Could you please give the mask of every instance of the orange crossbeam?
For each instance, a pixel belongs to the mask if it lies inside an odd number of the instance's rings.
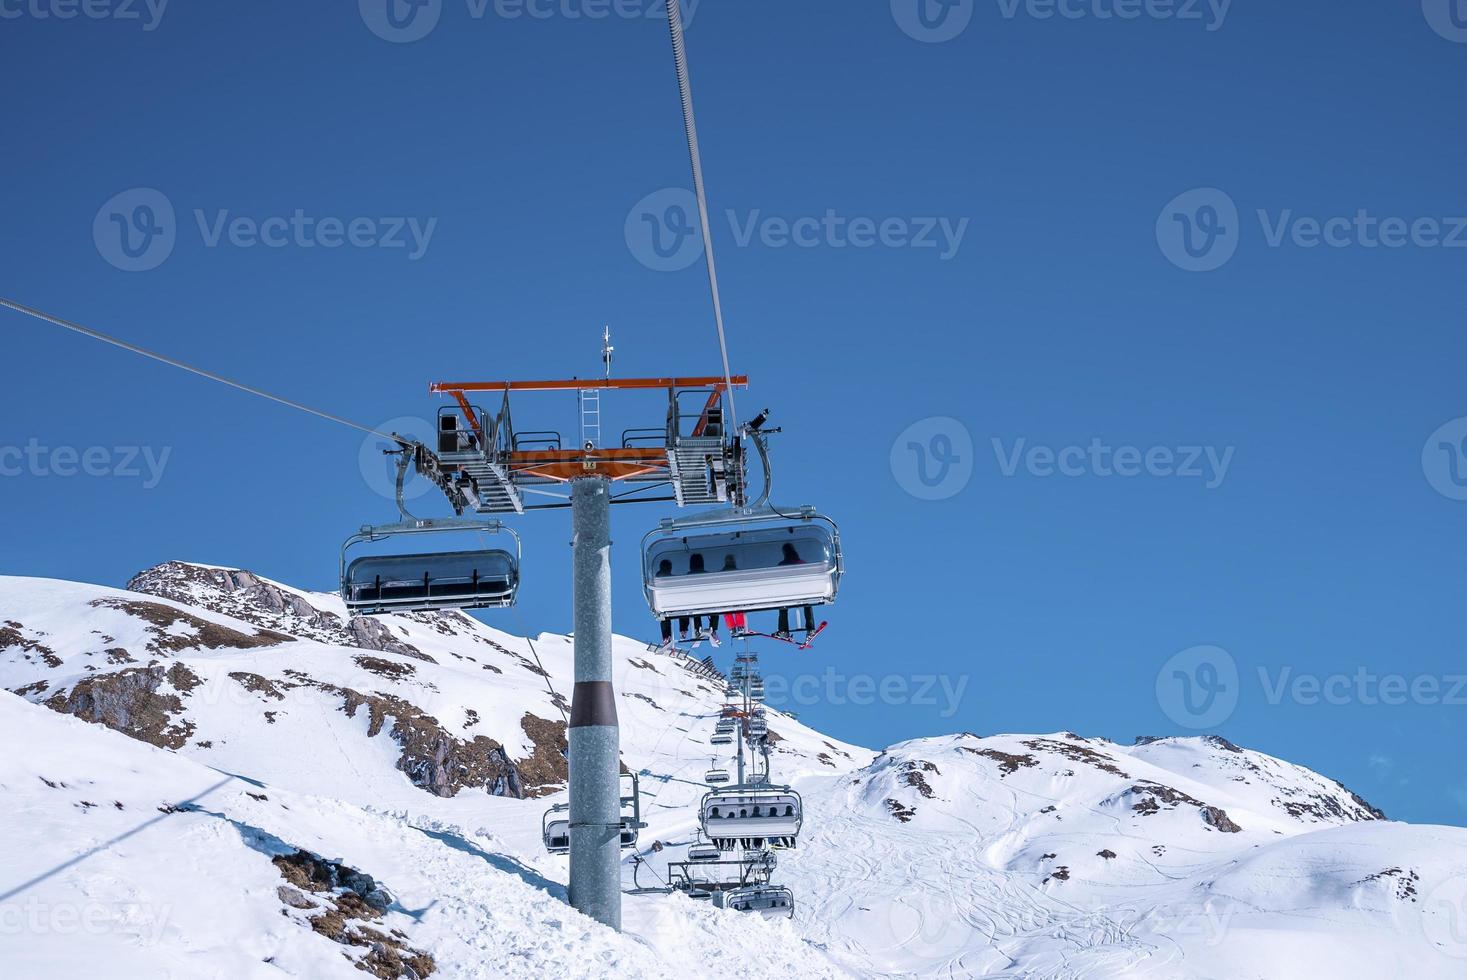
[[[579,379],[560,381],[477,382],[455,383],[448,382],[432,383],[429,392],[441,394],[522,391],[633,390],[716,387],[723,388],[727,386],[722,376],[710,377],[687,377],[632,379]],[[734,388],[748,388],[748,376],[737,375],[731,378]]]
[[[623,448],[619,449],[598,449],[590,452],[555,450],[517,451],[509,454],[508,461],[512,473],[530,475],[565,483],[580,476],[597,475],[613,480],[629,479],[667,469],[666,450],[651,448]]]

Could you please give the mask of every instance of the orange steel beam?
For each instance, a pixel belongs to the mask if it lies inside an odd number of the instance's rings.
[[[446,394],[480,392],[530,391],[633,390],[717,387],[727,387],[723,376],[710,377],[688,377],[629,379],[581,379],[561,381],[481,382],[454,383],[450,382],[432,383],[430,393]],[[734,388],[748,388],[748,376],[738,375],[731,378]]]
[[[460,406],[472,428],[479,438],[481,447],[484,447],[484,435],[479,421],[473,408],[463,393],[453,392],[454,397]]]
[[[562,482],[592,474],[603,476],[615,481],[633,478],[668,469],[666,450],[651,448],[596,449],[588,454],[580,451],[550,450],[518,451],[508,454],[508,463],[512,473],[530,475]]]
[[[692,434],[695,438],[703,436],[710,420],[710,412],[721,399],[723,386],[719,386],[710,395],[701,414],[698,422]]]

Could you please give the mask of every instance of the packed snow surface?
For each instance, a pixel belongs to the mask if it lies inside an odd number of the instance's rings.
[[[1068,733],[924,738],[875,752],[830,739],[770,705],[773,776],[803,793],[806,815],[798,848],[779,853],[774,881],[795,891],[793,920],[764,920],[657,890],[694,840],[705,769],[734,766],[730,749],[708,743],[724,694],[718,680],[629,638],[613,644],[624,765],[640,777],[647,828],[624,862],[624,933],[606,931],[564,904],[567,862],[540,847],[541,813],[565,799],[564,710],[571,686],[572,644],[566,636],[517,637],[456,613],[350,619],[336,597],[303,591],[230,569],[173,562],[139,575],[129,591],[51,580],[0,577],[0,705],[0,832],[0,937],[8,975],[142,977],[412,976],[461,977],[871,976],[1156,978],[1467,977],[1467,830],[1395,824],[1341,785],[1299,766],[1213,738],[1153,739],[1130,747]],[[834,636],[811,652],[761,648],[764,670],[792,672],[836,649]]]

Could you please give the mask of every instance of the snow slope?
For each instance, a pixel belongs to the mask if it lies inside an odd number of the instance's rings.
[[[1394,824],[1342,786],[1303,768],[1211,738],[1159,739],[1128,747],[1071,734],[945,737],[902,743],[877,753],[831,740],[771,707],[775,776],[803,791],[807,815],[799,849],[780,853],[775,880],[796,890],[795,920],[771,923],[666,894],[628,894],[623,937],[588,922],[563,905],[566,858],[546,855],[538,842],[542,810],[565,797],[563,697],[571,689],[572,647],[567,637],[518,638],[456,613],[349,619],[336,596],[304,592],[236,570],[173,562],[140,574],[127,591],[49,580],[0,577],[0,687],[0,733],[27,750],[0,761],[0,830],[11,845],[0,860],[0,933],[29,976],[74,976],[73,966],[106,961],[116,976],[357,975],[356,964],[388,977],[429,954],[433,976],[658,976],[701,964],[745,976],[1302,977],[1467,976],[1467,830]],[[638,642],[617,637],[614,647],[624,766],[642,775],[644,867],[623,866],[625,887],[660,885],[693,838],[704,769],[731,762],[707,741],[723,698],[715,682]],[[377,919],[331,918],[331,909],[362,908],[357,891],[302,889],[289,875],[334,859],[384,884],[393,899]]]
[[[354,965],[371,949],[330,942],[303,920],[313,911],[292,909],[279,897],[286,880],[270,859],[303,849],[364,871],[389,887],[395,901],[372,929],[401,932],[410,949],[429,952],[437,966],[434,976],[545,977],[660,977],[706,964],[721,971],[758,976],[837,975],[820,955],[798,939],[788,923],[742,920],[736,936],[721,928],[723,913],[679,897],[627,897],[626,932],[619,936],[569,911],[561,882],[548,877],[482,825],[465,826],[416,814],[374,812],[348,803],[256,783],[6,695],[0,697],[0,740],[27,749],[0,759],[6,847],[0,859],[0,904],[7,975],[31,977],[196,978],[361,976]],[[741,960],[749,942],[772,952],[782,969],[750,970]],[[480,796],[480,819],[491,827],[519,802]]]

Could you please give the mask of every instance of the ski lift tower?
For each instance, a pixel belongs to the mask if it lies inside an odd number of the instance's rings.
[[[723,402],[730,387],[747,388],[746,376],[611,379],[609,331],[602,340],[606,377],[593,380],[456,383],[435,383],[430,390],[454,400],[440,411],[435,450],[419,446],[413,457],[418,472],[439,486],[458,515],[470,510],[483,514],[524,513],[528,510],[565,508],[563,489],[569,484],[573,528],[575,680],[568,728],[570,791],[570,905],[618,931],[621,926],[619,732],[612,680],[609,520],[612,504],[664,501],[681,506],[746,506],[746,467],[739,434],[729,430]],[[511,395],[574,391],[581,407],[581,438],[567,446],[557,431],[517,431],[511,412]],[[666,414],[661,426],[624,430],[614,446],[602,446],[599,396],[609,390],[667,392]],[[500,406],[492,415],[476,404],[477,398],[499,396]],[[667,491],[661,496],[641,496],[660,487]],[[632,487],[614,495],[617,482]],[[548,495],[563,502],[535,502]]]

